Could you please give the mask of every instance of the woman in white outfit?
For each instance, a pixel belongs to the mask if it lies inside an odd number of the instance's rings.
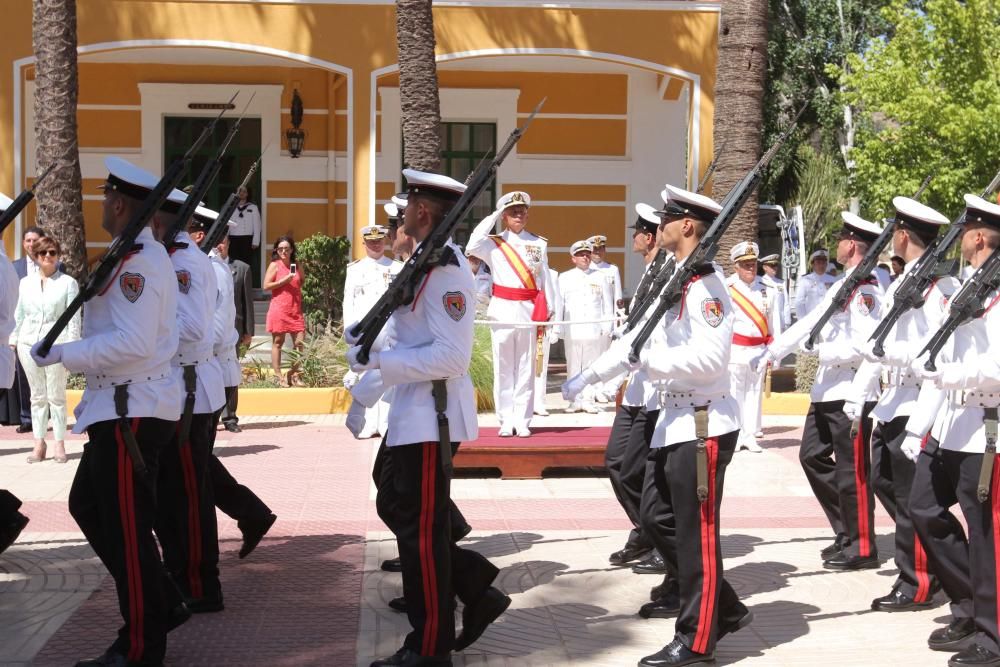
[[[66,391],[67,371],[61,363],[39,368],[31,357],[30,350],[35,343],[41,340],[79,292],[78,284],[75,279],[57,270],[61,248],[55,239],[45,236],[36,241],[32,249],[39,271],[28,275],[20,281],[18,302],[15,313],[15,328],[10,338],[11,347],[15,347],[29,383],[33,433],[35,440],[34,452],[27,458],[29,463],[41,462],[46,456],[45,434],[51,416],[55,444],[54,461],[66,463],[65,440],[67,414],[66,407]],[[79,340],[81,330],[79,310],[67,328],[61,333],[55,342],[62,343]]]

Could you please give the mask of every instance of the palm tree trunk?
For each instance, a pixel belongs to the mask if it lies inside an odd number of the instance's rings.
[[[714,120],[714,143],[718,146],[725,144],[725,152],[719,156],[712,192],[717,201],[754,166],[761,154],[763,99],[767,72],[768,4],[763,0],[722,0]],[[729,252],[732,246],[742,241],[758,241],[757,194],[753,193],[722,239],[717,259],[725,266],[729,265]]]
[[[404,165],[421,170],[436,170],[440,162],[440,110],[435,55],[435,39],[431,0],[397,0],[397,36],[400,73],[400,95],[404,153],[403,158]]]
[[[79,280],[86,275],[86,252],[82,203],[82,189],[77,128],[78,75],[77,67],[76,0],[33,0],[33,47],[36,58],[34,107],[36,146],[36,165],[39,173],[55,162],[60,163],[37,193],[37,223],[61,243],[62,257],[68,272]]]

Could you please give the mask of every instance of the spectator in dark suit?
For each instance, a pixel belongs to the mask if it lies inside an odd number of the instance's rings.
[[[255,328],[255,317],[251,273],[250,266],[241,260],[230,257],[229,252],[229,238],[227,235],[218,247],[220,256],[228,262],[234,282],[234,296],[236,307],[235,326],[239,334],[238,346],[251,344]],[[238,386],[226,388],[226,405],[223,410],[221,421],[227,431],[238,433],[242,430],[238,423],[238,417],[236,413],[238,404]]]

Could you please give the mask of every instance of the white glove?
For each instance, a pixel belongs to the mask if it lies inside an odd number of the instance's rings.
[[[750,366],[756,373],[760,373],[766,370],[767,366],[773,362],[774,358],[769,349],[765,347],[762,351],[758,352],[755,356],[750,359],[749,364]]]
[[[562,386],[562,395],[565,400],[572,402],[591,384],[597,379],[589,368],[564,382]]]
[[[916,462],[922,449],[923,438],[908,432],[907,433],[901,445],[901,451],[907,458],[913,462]]]
[[[969,380],[963,363],[959,362],[951,362],[937,364],[937,376],[934,381],[937,387],[944,390],[962,390],[968,388]]]
[[[599,334],[601,338],[611,337],[612,332],[612,328],[610,323],[605,323],[600,326]]]
[[[344,376],[343,381],[343,385],[345,389],[349,390],[357,383],[359,376],[358,374],[352,371],[348,371]]]
[[[614,340],[620,339],[625,333],[627,324],[624,322],[615,327],[611,334],[611,338]]]
[[[62,345],[53,345],[46,356],[42,357],[39,353],[39,348],[43,341],[39,341],[33,345],[30,351],[31,356],[37,366],[42,367],[62,362]]]
[[[367,363],[362,363],[358,361],[358,356],[362,350],[361,346],[354,346],[349,349],[346,356],[348,364],[351,370],[356,373],[379,368],[380,356],[378,352],[373,351],[369,352],[369,357]]]
[[[366,422],[365,417],[366,407],[356,399],[352,403],[346,418],[345,425],[357,439],[364,428]]]
[[[548,327],[547,335],[547,339],[549,344],[554,344],[558,342],[559,338],[558,332],[556,331],[556,327]]]
[[[350,333],[353,328],[358,324],[358,322],[354,322],[344,327],[344,333],[343,331],[344,338],[348,345],[353,346],[357,344],[360,340],[360,336],[354,336]]]
[[[846,401],[842,409],[844,413],[852,422],[857,420],[861,417],[863,410],[863,404],[849,401]]]
[[[872,363],[882,363],[885,361],[884,356],[880,357],[874,353],[875,341],[871,340],[867,340],[861,347],[861,354],[864,358],[866,360]]]

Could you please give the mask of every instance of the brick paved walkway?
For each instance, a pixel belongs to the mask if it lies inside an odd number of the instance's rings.
[[[240,536],[233,521],[220,515],[225,613],[197,617],[169,636],[169,665],[367,665],[373,657],[394,652],[406,631],[406,618],[388,610],[384,602],[400,594],[400,575],[380,572],[378,562],[395,554],[394,544],[375,514],[369,472],[376,441],[356,442],[342,426],[342,416],[249,419],[242,435],[221,434],[217,449],[227,467],[269,503],[280,518],[265,541],[247,561],[236,559]],[[658,579],[607,566],[606,555],[621,546],[627,526],[605,476],[577,470],[570,475],[539,480],[457,479],[452,492],[475,530],[467,542],[503,568],[497,584],[515,599],[509,612],[454,664],[502,665],[631,665],[672,638],[673,621],[640,619],[634,614]],[[895,573],[890,562],[877,572],[833,573],[821,569],[817,551],[829,541],[829,530],[796,462],[800,418],[770,418],[763,455],[738,454],[729,471],[723,516],[727,577],[757,616],[754,625],[719,644],[719,664],[814,665],[832,661],[846,665],[944,665],[948,656],[925,649],[924,638],[948,612],[946,606],[918,613],[890,615],[868,612],[869,600],[888,591]],[[65,502],[82,439],[69,443],[70,464],[24,464],[31,442],[6,427],[0,433],[0,485],[23,497],[32,522],[20,541],[0,558],[0,665],[69,665],[79,657],[99,654],[111,640],[118,623],[113,586],[68,515]],[[891,557],[890,523],[879,508],[880,551],[884,559]]]

